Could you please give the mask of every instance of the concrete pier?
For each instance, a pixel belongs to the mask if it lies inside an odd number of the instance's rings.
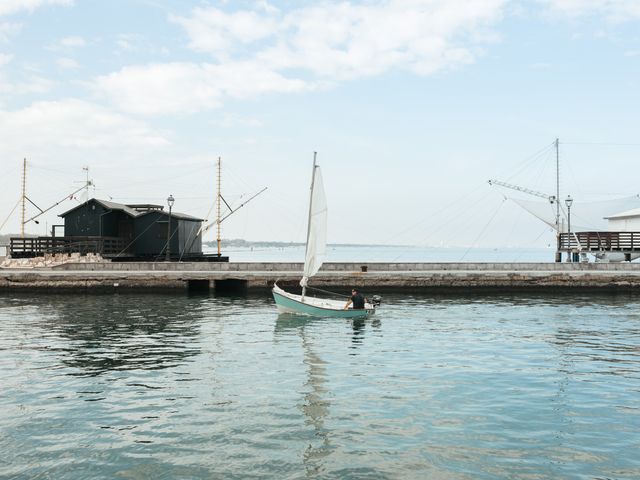
[[[582,289],[625,290],[640,290],[640,264],[628,263],[607,264],[533,263],[326,263],[311,283],[317,287],[334,287],[347,289],[353,286],[365,288],[369,291],[391,289],[429,290],[434,289],[553,290]],[[260,289],[270,288],[277,279],[282,286],[296,287],[301,275],[302,263],[234,263],[142,262],[138,263],[69,263],[50,268],[28,269],[0,269],[0,289],[92,290],[167,289],[229,290]]]

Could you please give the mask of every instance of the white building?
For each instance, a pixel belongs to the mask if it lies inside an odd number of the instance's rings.
[[[608,222],[608,231],[617,232],[640,232],[640,207],[635,209],[629,210],[605,218]]]

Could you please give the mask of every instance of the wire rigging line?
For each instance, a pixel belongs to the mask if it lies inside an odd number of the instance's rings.
[[[419,244],[424,244],[438,232],[460,220],[467,218],[465,214],[471,214],[478,208],[480,208],[481,202],[485,200],[488,196],[492,195],[493,191],[487,191],[484,195],[474,202],[472,207],[469,209],[465,207],[458,213],[451,214],[435,229],[429,232],[429,234],[420,241]],[[435,215],[443,212],[454,205],[458,204],[463,199],[459,199],[448,204]],[[405,249],[391,261],[396,262],[407,253],[408,249]]]
[[[427,216],[418,221],[401,231],[394,234],[386,239],[383,243],[386,244],[395,239],[401,236],[418,227],[429,220],[433,220],[433,218],[443,213],[458,204],[466,200],[473,195],[479,190],[486,185],[483,183],[478,185],[475,189],[469,192],[465,195],[453,201],[448,203],[442,208],[438,210],[434,213]]]
[[[320,292],[345,298],[351,298],[350,296],[322,289],[316,287],[306,286],[307,290],[311,290]]]
[[[178,233],[179,229],[179,227],[178,227],[171,234],[168,238],[167,242],[166,242],[161,250],[161,253],[155,257],[154,262],[154,263],[158,261],[159,258],[163,255],[162,252],[165,252],[165,255],[170,242],[174,235]],[[168,228],[170,231],[170,221],[169,224]]]
[[[418,227],[427,221],[442,214],[457,204],[465,201],[475,194],[475,193],[486,185],[483,183],[471,191],[454,201],[449,203],[441,209],[417,222],[405,229],[397,233],[386,239],[385,244],[401,236]],[[516,172],[507,178],[508,181],[525,169],[534,161],[544,154],[549,155],[556,143],[552,142],[525,159],[518,165]],[[450,222],[445,221],[445,223],[435,231],[432,231],[426,238],[431,237],[435,232],[440,230]],[[486,194],[476,203],[476,205],[481,201],[485,199],[489,194]],[[400,254],[396,259],[400,258],[403,254]]]
[[[532,163],[540,157],[545,153],[549,153],[555,146],[555,142],[551,142],[553,143],[547,145],[533,154],[518,165],[516,165],[516,169],[513,174],[507,177],[507,181],[513,178],[524,171]]]
[[[474,241],[468,248],[464,254],[461,258],[460,261],[464,260],[464,259],[471,249],[472,249],[482,236],[486,230],[498,213],[506,201],[506,197],[505,196],[502,202],[501,202],[496,210],[492,216],[483,228],[480,233]]]
[[[622,143],[600,142],[559,142],[563,145],[588,145],[611,146],[640,146],[640,143]]]
[[[114,257],[117,258],[123,253],[127,250],[128,250],[130,246],[152,227],[158,223],[155,221],[151,223],[150,224],[150,225],[138,235],[122,250]]]
[[[440,231],[444,228],[456,222],[468,217],[464,214],[469,214],[469,216],[473,217],[476,209],[480,208],[482,202],[487,198],[494,192],[489,191],[478,199],[471,208],[464,207],[460,213],[454,214],[448,217],[439,227],[432,231],[423,239],[421,243],[426,243],[427,239],[431,238],[434,234]]]
[[[20,204],[22,199],[19,199],[6,218],[0,226],[0,232],[2,229],[8,221],[16,209]]]
[[[516,217],[512,224],[510,231],[506,238],[508,240],[512,237],[514,232],[515,232],[516,228],[520,222],[525,211],[523,208],[518,208],[517,211]]]
[[[543,161],[539,163],[541,163],[540,172],[539,170],[538,176],[535,182],[532,186],[533,188],[542,190],[541,183],[542,185],[542,180],[545,176],[548,170],[550,163],[550,159],[552,154],[552,150],[549,150]]]
[[[178,174],[167,177],[159,177],[152,179],[147,179],[143,181],[132,182],[128,181],[126,183],[127,187],[144,184],[146,185],[150,183],[157,183],[170,180],[172,181],[176,179],[181,178],[187,177],[195,173],[208,169],[211,166],[207,164],[207,165],[192,170],[184,171]],[[115,177],[121,179],[125,179],[125,177]]]
[[[227,164],[225,167],[225,174],[233,180],[236,184],[241,186],[250,190],[255,188],[247,182],[240,176],[236,173],[234,169]]]
[[[535,238],[531,244],[535,245],[536,242],[546,233],[554,230],[550,230],[548,226],[545,226],[544,230]],[[513,261],[514,263],[518,261],[522,256],[522,250],[514,259]]]
[[[562,164],[566,169],[569,173],[569,177],[574,185],[579,194],[584,195],[584,193],[580,185],[576,180],[576,176],[574,172],[570,162],[569,159],[565,158]]]
[[[185,241],[185,248],[183,248],[178,261],[181,262],[184,255],[187,251],[187,249],[191,249],[193,245],[192,245],[195,240],[197,236],[197,232],[195,236],[194,235],[194,233],[196,229],[194,223],[196,222],[190,222],[192,223],[190,231]],[[190,241],[192,236],[194,237],[194,241],[188,242]]]

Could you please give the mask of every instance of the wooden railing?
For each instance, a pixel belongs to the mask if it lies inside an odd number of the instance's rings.
[[[127,254],[128,241],[126,239],[117,237],[51,237],[17,238],[10,238],[9,252],[11,257],[16,258],[35,257],[53,253],[78,253],[82,254],[91,253],[99,253],[104,256],[114,256],[121,253]]]
[[[601,232],[596,231],[592,232],[581,232],[563,233],[558,236],[558,250],[561,251],[629,251],[640,251],[640,232]]]

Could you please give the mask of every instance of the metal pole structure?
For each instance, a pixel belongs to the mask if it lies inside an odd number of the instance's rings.
[[[88,203],[89,199],[89,187],[91,184],[91,182],[89,180],[89,166],[84,166],[83,169],[86,173],[86,200]]]
[[[171,231],[171,221],[172,207],[174,202],[174,198],[171,194],[167,199],[167,201],[169,208],[168,226],[167,233],[167,238],[166,257],[166,261],[170,261],[170,253]]]
[[[23,160],[22,183],[21,211],[21,238],[25,239],[25,229],[24,231],[26,212],[26,170],[27,162],[25,157]]]
[[[569,194],[565,200],[565,203],[567,207],[568,232],[568,257],[567,262],[573,262],[573,252],[571,246],[571,226],[570,219],[571,221],[570,212],[573,200]]]
[[[50,206],[44,210],[41,210],[38,206],[34,204],[41,212],[28,219],[24,222],[26,224],[32,221],[51,210],[64,201],[68,199],[85,188],[84,186],[79,188],[70,194],[66,196],[54,204]],[[28,197],[26,197],[26,201],[30,201]]]
[[[310,192],[309,210],[308,217],[307,234],[305,248],[305,264],[306,262],[306,258],[308,247],[310,233],[311,221],[312,209],[313,205],[312,204],[314,187],[316,167],[316,160],[317,152],[314,151],[314,155],[313,164],[311,185]],[[303,302],[306,292],[306,288],[307,287],[303,286],[302,293],[302,300]]]
[[[221,157],[218,157],[217,172],[217,196],[216,200],[217,218],[217,256],[221,258],[221,197]]]
[[[569,255],[569,261],[571,262],[573,261],[572,257],[571,242],[571,232],[570,213],[570,205],[567,205],[568,213],[568,228],[569,246],[569,250],[570,248]]]
[[[556,210],[556,223],[557,239],[557,243],[559,246],[560,233],[561,235],[560,228],[560,178],[559,155],[559,138],[556,138],[555,144],[556,150]],[[555,261],[557,262],[561,262],[561,251],[557,249]]]

